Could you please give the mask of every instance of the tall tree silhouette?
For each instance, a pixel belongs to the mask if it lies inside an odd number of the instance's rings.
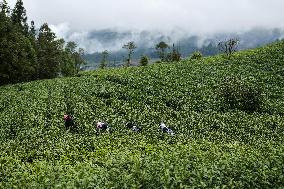
[[[102,58],[100,66],[100,68],[104,69],[107,65],[107,61],[109,54],[110,53],[106,50],[102,52]]]
[[[155,47],[161,60],[161,61],[165,61],[166,59],[166,49],[170,48],[168,47],[170,46],[163,41],[162,41],[155,46],[157,47]]]
[[[128,57],[126,67],[127,65],[127,67],[131,65],[131,61],[132,55],[134,52],[134,51],[137,47],[133,41],[130,42],[126,43],[128,44],[124,44],[122,48],[126,49],[128,52]]]
[[[24,34],[28,34],[29,27],[28,26],[27,22],[26,9],[24,8],[23,1],[21,0],[17,0],[17,1],[13,10],[12,11],[11,19],[12,19],[13,24],[19,26],[21,30]]]
[[[10,13],[10,6],[9,8],[8,4],[6,0],[2,0],[4,1],[0,2],[0,12],[6,15],[7,17]]]
[[[38,67],[39,77],[41,79],[52,78],[56,77],[59,73],[60,69],[60,59],[61,61],[60,53],[64,50],[60,49],[63,47],[59,41],[56,41],[56,37],[55,33],[52,32],[48,25],[46,23],[41,26],[39,33],[37,41],[37,55],[39,63],[39,69]]]

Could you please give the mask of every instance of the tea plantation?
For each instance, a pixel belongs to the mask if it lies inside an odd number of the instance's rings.
[[[219,56],[203,58],[199,60],[184,60],[178,63],[149,65],[145,67],[110,69],[81,73],[78,77],[39,81],[0,87],[0,188],[280,188],[284,187],[284,42],[281,41],[264,47],[236,53],[230,57]],[[78,130],[70,131],[64,128],[63,115],[67,112],[73,113]],[[97,121],[106,121],[112,128],[112,132],[97,132],[95,126]],[[176,132],[175,137],[159,132],[159,125],[162,121]],[[141,132],[135,133],[125,127],[130,120],[143,129]]]

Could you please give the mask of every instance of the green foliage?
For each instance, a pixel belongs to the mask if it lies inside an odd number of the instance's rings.
[[[37,49],[38,54],[37,55],[39,63],[39,71],[38,69],[40,79],[54,78],[57,77],[60,71],[60,61],[59,56],[60,58],[60,53],[62,50],[62,42],[58,43],[59,41],[56,40],[56,35],[51,30],[48,25],[46,23],[41,26],[39,33],[37,41]]]
[[[68,42],[65,49],[65,43],[63,39],[58,39],[48,26],[47,24],[42,25],[37,36],[37,30],[33,21],[31,21],[31,27],[28,26],[26,12],[22,0],[17,0],[15,7],[10,15],[10,9],[6,1],[6,0],[0,2],[0,85],[12,83],[23,82],[38,79],[43,79],[52,78],[63,75],[64,76],[74,76],[78,73],[82,64],[86,64],[82,57],[84,54],[84,50],[80,48],[77,51],[77,45],[73,42]]]
[[[80,77],[63,78],[10,85],[0,87],[0,188],[12,188],[16,186],[24,188],[183,188],[283,188],[284,178],[284,121],[283,114],[284,88],[282,71],[283,67],[283,41],[262,48],[235,53],[235,57],[229,65],[222,56],[206,57],[199,61],[186,61],[174,64],[152,64],[146,67],[136,67],[116,69],[107,69],[90,72],[82,72]],[[223,87],[241,94],[251,91],[255,92],[254,85],[261,90],[261,111],[247,112],[237,108],[233,111],[225,109],[220,111],[220,100],[216,93],[219,89]],[[65,131],[63,119],[64,113],[72,113],[76,119],[77,132]],[[113,129],[111,134],[98,132],[95,127],[97,121],[106,121]],[[162,120],[177,133],[174,137],[159,133],[159,125]],[[134,133],[125,128],[125,124],[131,119],[143,130],[139,133]],[[240,79],[222,79],[227,77]]]
[[[78,74],[81,69],[82,64],[83,65],[86,65],[86,62],[83,58],[83,57],[85,54],[85,50],[83,48],[79,48],[75,53],[73,57],[74,57],[75,61],[76,74]]]
[[[17,1],[13,10],[12,11],[11,19],[14,25],[15,25],[20,28],[20,29],[24,34],[28,34],[29,27],[28,26],[27,21],[26,10],[23,5],[23,1],[21,0],[17,0]]]
[[[77,45],[75,42],[71,41],[72,42],[67,42],[64,51],[62,47],[59,53],[61,55],[62,59],[61,64],[60,62],[61,70],[61,74],[64,76],[74,76],[78,74],[80,70],[80,66],[85,64],[85,62],[82,58],[83,54],[84,54],[84,50],[80,48],[77,51]],[[62,41],[61,43],[62,45],[60,46],[64,46],[65,41]],[[59,42],[60,45],[60,39],[58,42]]]
[[[29,39],[21,32],[17,30],[16,26],[13,25],[11,21],[8,17],[1,13],[0,14],[0,56],[0,85],[8,83],[13,83],[21,81],[27,81],[33,78],[34,73],[35,75],[36,60],[36,56],[35,51]]]
[[[169,48],[168,44],[167,44],[163,41],[161,41],[161,42],[157,44],[155,48],[156,48],[158,54],[162,62],[165,61],[166,61],[166,59],[167,51],[165,51]]]
[[[201,52],[197,51],[193,53],[190,57],[191,60],[200,60],[203,56]]]
[[[259,110],[261,105],[261,92],[257,87],[240,80],[234,77],[229,77],[224,80],[219,89],[219,95],[223,102],[224,106],[233,109],[238,109],[249,112],[253,112]]]
[[[47,24],[43,24],[40,29],[37,41],[37,56],[39,64],[38,67],[39,78],[41,79],[54,78],[61,74],[64,76],[72,76],[76,75],[79,71],[81,65],[86,63],[81,59],[84,52],[82,49],[76,50],[77,46],[76,42],[68,42],[64,48],[65,43],[63,39],[58,40]]]
[[[168,53],[166,59],[167,62],[179,62],[181,59],[181,55],[178,48],[177,49],[173,43],[172,52]]]
[[[100,66],[101,69],[104,69],[107,65],[107,63],[109,54],[110,53],[106,50],[102,52],[102,58]]]
[[[145,55],[143,56],[142,56],[140,60],[140,64],[141,66],[145,66],[148,65],[149,61],[149,58]]]
[[[74,76],[77,72],[76,73],[75,61],[72,54],[71,55],[68,51],[64,51],[60,53],[62,60],[60,63],[60,71],[63,76]]]
[[[35,39],[36,37],[36,29],[34,21],[31,21],[31,25],[29,33],[31,37]]]
[[[4,1],[0,2],[0,12],[6,16],[8,16],[8,15],[10,12],[10,6],[9,8],[8,4],[6,0],[2,0]]]
[[[128,52],[128,56],[127,60],[126,65],[128,68],[131,64],[131,59],[132,55],[134,52],[134,51],[137,47],[135,43],[133,42],[135,41],[131,41],[131,42],[126,43],[128,44],[124,44],[122,48],[126,49]]]

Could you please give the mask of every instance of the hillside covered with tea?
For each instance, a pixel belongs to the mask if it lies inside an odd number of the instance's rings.
[[[284,188],[284,81],[284,42],[281,41],[261,48],[239,52],[227,57],[222,55],[197,59],[186,59],[178,62],[154,64],[143,67],[135,67],[99,70],[90,72],[82,72],[76,77],[37,81],[0,87],[0,188],[12,188],[18,186],[22,188],[222,188]],[[67,112],[71,113],[75,118],[77,129],[73,131],[64,129],[63,115]],[[111,127],[113,132],[98,132],[95,126],[97,121],[106,121]],[[161,121],[174,130],[175,136],[169,136],[158,129]],[[136,133],[126,128],[126,123],[131,121],[143,129]]]

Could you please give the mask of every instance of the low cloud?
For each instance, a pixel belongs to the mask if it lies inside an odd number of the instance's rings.
[[[250,48],[272,42],[278,39],[284,39],[284,29],[278,28],[271,29],[269,28],[257,27],[246,31],[236,32],[226,32],[214,33],[205,35],[197,34],[192,34],[182,30],[177,30],[169,32],[146,31],[130,30],[126,31],[113,29],[96,30],[87,32],[75,32],[71,30],[68,24],[64,23],[57,26],[51,25],[52,30],[56,33],[59,38],[63,38],[67,41],[74,41],[87,51],[87,53],[100,52],[107,50],[112,52],[122,50],[123,45],[130,41],[134,41],[139,48],[154,48],[157,43],[161,41],[164,41],[169,44],[176,43],[176,45],[186,45],[188,42],[197,47],[200,48],[205,45],[206,46],[213,42],[216,44],[220,41],[225,40],[231,38],[239,38],[241,41],[240,48]]]
[[[165,36],[171,36],[172,40],[188,36],[198,35],[206,38],[217,33],[238,33],[250,30],[257,27],[269,29],[276,28],[284,29],[284,13],[283,9],[284,5],[284,0],[197,0],[142,0],[74,0],[23,0],[27,11],[29,20],[34,20],[38,27],[45,22],[49,23],[58,36],[77,41],[91,51],[103,49],[107,47],[111,49],[116,49],[120,46],[118,42],[105,44],[91,36],[93,31],[99,31],[109,29],[120,32],[131,31],[130,40],[134,40],[139,37],[141,32],[148,31],[158,36],[162,33]],[[16,0],[8,0],[12,7]]]
[[[97,0],[48,0],[24,0],[24,4],[27,10],[29,18],[34,20],[39,24],[47,22],[53,25],[58,25],[62,23],[68,23],[72,30],[77,31],[84,31],[99,30],[107,28],[113,28],[127,30],[142,30],[171,31],[176,28],[180,28],[188,32],[195,33],[205,33],[228,32],[234,31],[247,30],[253,27],[284,27],[284,13],[283,9],[284,5],[284,0],[198,0],[154,0]],[[8,0],[13,4],[16,0]]]

